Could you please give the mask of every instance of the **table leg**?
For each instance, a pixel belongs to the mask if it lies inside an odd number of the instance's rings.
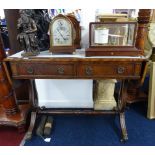
[[[118,98],[118,108],[119,112],[120,124],[122,135],[121,142],[124,142],[128,140],[128,136],[126,127],[125,118],[125,111],[124,113],[126,105],[126,104],[127,86],[125,84],[125,80],[122,80],[120,88],[120,90]]]
[[[33,130],[34,128],[37,114],[36,110],[35,113],[33,110],[31,113],[31,117],[30,124],[29,128],[26,134],[26,140],[31,139]]]
[[[128,136],[125,122],[125,113],[124,112],[119,114],[120,116],[120,124],[122,133],[122,137],[121,142],[124,142],[128,140]]]
[[[33,130],[34,128],[37,115],[37,105],[36,100],[37,98],[35,92],[35,85],[34,80],[30,80],[29,91],[29,100],[32,104],[33,110],[31,113],[31,118],[29,128],[26,134],[26,140],[31,139]]]

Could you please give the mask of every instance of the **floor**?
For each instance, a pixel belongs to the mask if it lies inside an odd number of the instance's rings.
[[[14,127],[8,127],[0,126],[0,146],[19,146],[25,134],[26,133],[18,133],[17,129]]]
[[[150,120],[146,118],[147,112],[147,103],[136,103],[126,108],[126,122],[129,140],[125,143],[120,142],[121,135],[119,121],[119,117],[111,115],[105,116],[91,116],[87,115],[83,116],[77,116],[73,115],[69,116],[66,115],[54,116],[54,125],[52,130],[52,134],[47,138],[51,138],[50,142],[45,142],[43,138],[39,137],[35,134],[35,130],[34,130],[32,139],[25,142],[23,145],[28,146],[89,146],[146,146],[155,146],[155,131],[154,133],[155,125],[155,120]],[[19,146],[24,137],[25,133],[19,133],[15,127],[10,127],[0,126],[0,146]],[[39,124],[39,117],[36,124],[36,129]]]
[[[116,117],[112,115],[106,116],[74,116],[76,115],[68,116],[64,115],[60,116],[54,116],[54,127],[52,133],[48,138],[51,138],[50,142],[45,142],[42,138],[37,136],[34,131],[32,139],[28,141],[26,141],[25,145],[28,146],[151,146],[149,145],[154,146],[155,144],[155,131],[154,133],[155,125],[155,120],[150,120],[146,118],[147,107],[147,103],[138,103],[131,105],[126,111],[126,122],[129,140],[125,143],[121,143],[120,141],[121,135],[119,122],[119,118],[117,115]],[[38,123],[36,126],[37,127]]]

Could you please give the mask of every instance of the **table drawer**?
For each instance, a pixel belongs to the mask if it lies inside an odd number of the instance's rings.
[[[78,69],[78,76],[80,77],[103,78],[107,78],[105,77],[112,78],[120,78],[131,77],[138,78],[140,76],[141,70],[141,63],[125,63],[109,62],[105,62],[101,64],[93,64],[95,63],[89,64],[81,64]]]
[[[20,76],[24,77],[41,78],[55,78],[53,77],[59,78],[63,78],[68,76],[71,77],[75,75],[75,69],[74,64],[64,64],[58,63],[60,64],[54,63],[38,63],[34,62],[36,63],[12,63],[11,65],[13,76],[16,77]]]

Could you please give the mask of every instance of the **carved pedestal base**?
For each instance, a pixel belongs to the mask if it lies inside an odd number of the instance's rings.
[[[116,108],[116,102],[113,95],[114,94],[114,90],[116,81],[115,79],[108,79],[106,80],[97,80],[97,86],[96,90],[95,99],[94,109],[97,110],[110,110],[114,109],[115,106]]]
[[[14,95],[13,94],[13,90],[8,96],[4,96],[2,102],[3,100],[3,104],[4,110],[7,116],[11,116],[16,115],[19,111],[19,109],[16,103],[16,100]]]
[[[25,104],[19,105],[19,112],[16,113],[16,114],[8,116],[8,114],[7,116],[2,105],[0,103],[0,127],[1,125],[6,126],[13,126],[17,128],[19,133],[25,132],[25,127],[26,123],[27,115],[30,109],[31,105],[29,104]]]

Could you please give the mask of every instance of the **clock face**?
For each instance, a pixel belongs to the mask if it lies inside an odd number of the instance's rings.
[[[55,46],[71,46],[72,44],[72,26],[70,22],[65,19],[61,18],[56,19],[53,23],[51,28],[52,40],[52,45]]]

